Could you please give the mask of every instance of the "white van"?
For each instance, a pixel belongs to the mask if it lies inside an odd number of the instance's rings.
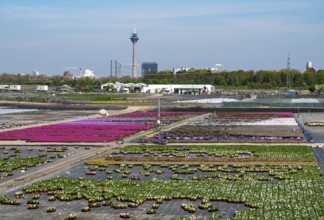
[[[130,93],[130,92],[129,88],[123,88],[122,93]]]
[[[168,89],[163,89],[165,90],[161,93],[164,94],[171,94],[171,91]]]

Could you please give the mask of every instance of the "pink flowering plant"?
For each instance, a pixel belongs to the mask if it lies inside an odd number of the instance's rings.
[[[109,142],[117,139],[126,137],[142,131],[148,130],[153,128],[157,117],[157,112],[133,112],[135,113],[122,114],[122,115],[98,118],[87,119],[49,125],[35,127],[8,131],[0,132],[0,141],[10,141],[23,140],[29,142],[87,142],[91,143],[96,142]],[[162,117],[169,122],[172,122],[197,113],[177,112],[161,112]]]

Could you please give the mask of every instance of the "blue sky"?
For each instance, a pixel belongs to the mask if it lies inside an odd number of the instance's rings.
[[[140,38],[137,45],[137,63],[156,61],[159,65],[159,70],[170,69],[175,66],[194,67],[194,68],[211,67],[217,63],[222,63],[227,70],[257,70],[261,69],[278,70],[286,68],[287,56],[289,52],[291,59],[291,67],[304,72],[306,61],[312,61],[315,69],[324,69],[324,0],[274,0],[270,1],[248,0],[228,0],[224,1],[212,0],[161,0],[157,1],[143,0],[132,1],[128,0],[53,0],[49,1],[37,0],[0,0],[0,73],[30,72],[33,68],[45,74],[60,75],[64,72],[64,66],[86,67],[93,70],[97,75],[104,76],[110,75],[110,59],[116,60],[124,64],[122,70],[125,75],[131,73],[131,67],[127,64],[131,63],[132,47],[129,37],[132,30],[133,21],[136,21],[138,34]]]

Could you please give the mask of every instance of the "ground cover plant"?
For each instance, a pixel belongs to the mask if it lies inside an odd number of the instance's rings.
[[[114,167],[106,174],[118,173],[121,178],[126,178],[130,177],[135,180],[156,178],[161,179],[179,178],[192,179],[216,179],[247,180],[252,179],[260,181],[269,181],[291,179],[298,179],[302,176],[316,177],[321,175],[319,168],[310,148],[306,146],[198,146],[162,146],[152,145],[150,146],[132,145],[126,147],[121,150],[109,155],[91,160],[86,162],[87,165],[101,167]],[[187,174],[187,176],[178,176],[178,174]],[[114,174],[111,178],[118,179]],[[142,169],[137,167],[144,167]]]
[[[0,132],[0,141],[4,140],[8,141],[19,140],[24,140],[30,142],[108,142],[134,134],[141,131],[152,129],[156,121],[157,113],[145,112],[137,112],[135,113],[129,113],[118,116],[89,119],[49,125],[35,127],[8,131]],[[166,123],[170,123],[201,113],[177,113],[169,112],[160,114],[168,116],[161,122]]]
[[[145,154],[147,153],[152,155],[156,154],[163,155],[163,153],[207,153],[213,156],[217,156],[232,157],[236,155],[243,154],[248,154],[252,157],[263,158],[285,158],[314,159],[313,153],[308,146],[296,146],[292,145],[286,146],[282,146],[252,145],[238,145],[226,146],[218,145],[220,146],[206,145],[181,145],[177,146],[155,145],[129,145],[118,151],[113,154]]]
[[[295,119],[293,114],[289,112],[220,112],[211,114],[202,119],[195,120],[185,125],[173,129],[169,131],[165,131],[152,137],[145,137],[140,140],[143,143],[148,143],[163,139],[169,142],[184,143],[195,141],[193,142],[258,142],[256,143],[274,142],[279,143],[290,142],[300,143],[305,142],[304,136]]]
[[[132,124],[116,125],[88,123],[84,123],[84,124],[76,122],[76,123],[71,122],[71,123],[48,125],[36,127],[17,130],[2,132],[1,135],[0,140],[24,140],[28,142],[108,142],[134,134],[140,131],[147,130],[152,128],[152,126],[140,124]]]
[[[215,117],[220,118],[224,118],[231,119],[229,118],[236,119],[260,119],[279,118],[292,118],[294,117],[293,113],[289,112],[218,112],[208,117],[212,118],[216,118]]]
[[[118,122],[131,121],[145,121],[148,123],[156,123],[156,121],[158,117],[158,113],[156,112],[133,112],[131,113],[115,115],[107,119],[106,121]],[[161,124],[165,125],[173,123],[184,119],[203,114],[205,114],[205,112],[161,112],[160,115]]]
[[[76,153],[67,147],[63,146],[57,147],[49,146],[47,147],[34,148],[28,147],[29,148],[23,147],[0,147],[0,177],[1,179],[5,177],[11,176],[15,176],[20,173],[24,173],[31,168],[45,163],[49,163],[62,158],[68,157],[72,152]]]
[[[316,178],[321,175],[320,169],[316,165],[312,164],[275,165],[267,164],[259,165],[247,163],[225,164],[220,163],[208,164],[205,163],[200,165],[196,163],[192,164],[182,164],[178,162],[168,163],[159,160],[152,163],[145,161],[141,163],[136,163],[131,158],[125,163],[118,163],[108,165],[107,160],[102,160],[98,159],[87,162],[86,170],[84,175],[79,175],[79,177],[86,178],[91,178],[86,175],[95,175],[92,179],[115,179],[113,180],[129,179],[139,181],[145,181],[154,179],[165,180],[171,179],[196,180],[230,180],[234,181],[239,180],[249,181],[251,180],[267,182],[273,182],[285,180],[299,180],[305,176],[309,178]]]
[[[242,203],[251,209],[244,211],[236,211],[234,219],[318,219],[324,215],[323,204],[324,203],[323,196],[324,184],[323,179],[319,178],[310,180],[306,178],[304,180],[284,182],[278,182],[270,184],[253,181],[234,181],[222,180],[218,181],[180,180],[154,180],[135,183],[130,180],[84,180],[60,178],[51,180],[38,182],[30,186],[25,188],[25,193],[34,193],[32,194],[46,193],[61,201],[69,201],[83,199],[87,200],[89,206],[96,207],[108,205],[118,209],[125,209],[129,211],[128,205],[134,204],[139,206],[146,201],[152,200],[156,202],[159,200],[165,201],[177,199],[185,199],[193,201],[199,200],[220,201],[225,201],[231,203]],[[0,201],[7,200],[7,197],[1,197]]]
[[[3,173],[1,172],[5,173],[0,176],[3,177],[14,175],[13,174],[13,170],[20,169],[26,170],[28,168],[33,167],[40,164],[45,163],[48,159],[44,156],[38,156],[36,157],[20,158],[16,158],[12,160],[6,160],[0,159],[0,172]]]
[[[80,201],[79,211],[76,216],[86,217],[97,209],[107,209],[106,213],[115,210],[112,214],[117,212],[120,218],[131,218],[139,215],[146,218],[157,216],[162,218],[169,210],[164,205],[172,200],[179,211],[174,214],[173,219],[194,219],[193,215],[199,211],[199,215],[213,219],[225,218],[217,202],[225,202],[229,204],[241,204],[232,215],[225,217],[233,219],[319,219],[324,216],[324,197],[323,193],[324,183],[321,172],[316,164],[290,164],[290,160],[314,160],[310,147],[304,146],[148,146],[133,145],[115,153],[96,160],[88,161],[86,166],[94,175],[71,178],[64,177],[36,182],[15,193],[15,197],[0,196],[0,203],[4,204],[21,205],[28,204],[27,209],[37,209],[45,206],[48,214],[58,212],[60,208],[52,206],[50,201],[60,201],[65,202]],[[160,154],[180,159],[194,157],[200,154],[206,157],[220,157],[236,159],[242,154],[249,159],[272,159],[272,164],[248,164],[237,162],[230,165],[224,164],[164,164],[163,160],[159,165],[145,163],[139,164],[131,164],[132,157],[160,159]],[[129,162],[120,164],[106,164],[99,162],[108,159],[122,157],[128,158]],[[276,164],[276,160],[285,159],[287,165]],[[143,206],[147,208],[139,208]]]
[[[324,121],[308,121],[304,123],[306,126],[313,127],[323,127],[324,125]]]

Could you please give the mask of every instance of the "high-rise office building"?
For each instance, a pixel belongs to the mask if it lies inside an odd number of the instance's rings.
[[[145,62],[143,63],[142,64],[142,76],[143,76],[149,73],[157,73],[158,71],[158,64],[155,62]]]

